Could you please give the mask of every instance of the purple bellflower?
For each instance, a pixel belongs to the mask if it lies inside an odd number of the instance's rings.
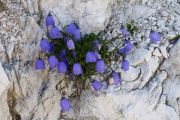
[[[157,32],[151,31],[149,35],[150,40],[152,43],[156,43],[161,40],[160,34]]]
[[[124,49],[125,47],[125,52],[128,53],[133,49],[133,45],[129,40],[125,42],[125,46]]]
[[[123,71],[128,71],[129,69],[129,62],[127,60],[123,60],[122,63],[122,67]]]
[[[100,56],[99,52],[95,51],[97,52],[94,52],[94,56],[95,55],[97,59],[101,59],[101,54]]]
[[[121,84],[121,79],[117,72],[114,72],[113,71],[112,76],[114,80],[114,84],[117,85]]]
[[[96,62],[96,60],[97,60],[95,55],[94,52],[87,52],[86,57],[86,63],[92,62]]]
[[[105,70],[105,65],[104,60],[100,59],[101,60],[97,60],[96,63],[96,72],[101,73],[103,73]]]
[[[46,23],[46,26],[55,26],[55,22],[51,14],[50,12],[46,18],[46,22],[45,20]]]
[[[58,67],[58,72],[61,73],[66,73],[67,71],[67,67],[65,63],[63,62],[59,62]]]
[[[74,81],[75,80],[75,76],[71,73],[70,72],[69,77],[70,79]]]
[[[125,46],[123,48],[119,48],[118,53],[121,54],[127,55],[133,48],[133,45],[129,40],[125,42]]]
[[[47,40],[43,38],[42,37],[40,44],[40,45],[42,52],[49,52],[51,48],[50,44],[49,44],[48,40]]]
[[[35,69],[37,70],[41,70],[45,69],[45,66],[44,61],[40,58],[39,57],[35,63]]]
[[[75,23],[73,23],[69,24],[65,29],[65,32],[73,36],[74,35],[74,31],[75,31],[77,27],[76,27]]]
[[[66,50],[64,49],[65,50],[61,50],[60,57],[62,60],[65,59],[66,54]]]
[[[73,71],[72,71],[74,75],[82,75],[83,73],[83,71],[80,64],[79,63],[75,63],[73,66]]]
[[[55,26],[51,28],[49,35],[50,35],[51,39],[59,39],[63,37],[63,36],[60,30]]]
[[[102,46],[98,40],[95,40],[94,39],[93,44],[96,48],[98,50],[100,50]]]
[[[129,32],[128,31],[125,27],[121,27],[120,32],[121,30],[122,35],[125,37],[129,35]]]
[[[51,69],[55,68],[58,64],[58,62],[57,58],[53,55],[49,57],[48,60],[49,65]]]
[[[123,48],[119,48],[118,52],[119,54],[123,54],[126,53],[125,50],[124,46]]]
[[[74,59],[78,58],[77,57],[76,51],[74,50],[72,51],[71,52],[71,53]]]
[[[63,61],[64,61],[64,62],[68,67],[69,63],[69,60],[66,56]]]
[[[79,28],[78,28],[74,31],[73,35],[75,40],[80,40],[81,38],[81,34],[79,33],[81,33]]]
[[[91,84],[92,84],[93,89],[96,91],[100,91],[102,87],[102,85],[99,81],[95,80],[93,80]]]
[[[80,40],[81,36],[80,35],[80,30],[76,24],[74,23],[69,24],[65,29],[65,32],[74,37],[75,40]]]
[[[69,111],[71,107],[70,103],[68,99],[64,97],[62,97],[60,103],[61,109],[64,113],[65,112]]]
[[[53,52],[54,50],[54,43],[52,41],[48,44],[50,45],[50,49],[49,52]]]
[[[67,46],[69,50],[74,50],[75,48],[74,41],[72,40],[68,40],[67,42]]]

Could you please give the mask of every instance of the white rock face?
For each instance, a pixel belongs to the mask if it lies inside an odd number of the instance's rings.
[[[120,0],[112,6],[113,0],[51,0],[20,0],[15,1],[9,0],[5,0],[9,8],[9,11],[2,11],[0,6],[0,37],[0,114],[0,120],[10,120],[15,119],[13,115],[18,113],[21,117],[21,120],[61,120],[59,119],[95,120],[179,120],[180,107],[180,81],[180,61],[180,40],[176,42],[168,42],[175,36],[179,34],[180,16],[179,11],[179,3],[175,0],[160,0],[156,1],[150,0],[136,0],[124,1]],[[53,11],[62,22],[64,26],[73,21],[77,21],[85,34],[93,31],[98,32],[104,29],[108,22],[112,14],[112,18],[107,29],[104,30],[108,32],[107,38],[117,34],[122,23],[130,22],[131,18],[135,20],[135,24],[139,29],[135,35],[130,39],[135,43],[137,42],[137,46],[135,45],[133,51],[125,57],[130,62],[130,70],[124,73],[121,68],[117,70],[121,76],[122,80],[122,84],[118,86],[110,85],[109,87],[103,77],[99,75],[94,76],[102,81],[103,87],[102,92],[96,93],[89,88],[82,91],[81,97],[76,97],[74,83],[73,81],[65,81],[58,83],[65,77],[58,74],[57,71],[34,71],[34,60],[38,57],[39,47],[39,42],[45,30],[43,25],[44,21],[44,17],[48,14],[49,10]],[[61,108],[59,104],[62,95],[68,97],[72,103],[72,108],[69,112],[61,114]],[[160,32],[162,39],[158,44],[151,44],[148,36],[151,29]],[[15,97],[15,101],[9,95],[9,89],[13,89],[12,83],[14,83]],[[114,69],[119,65],[119,62],[112,61]],[[6,66],[6,73],[1,63]],[[121,39],[119,39],[118,43],[122,43]],[[113,7],[113,12],[110,11]],[[14,111],[9,110],[13,108]],[[24,4],[23,8],[21,3]]]
[[[146,65],[141,68],[141,72],[142,71],[144,70],[143,74],[144,72],[144,74],[142,78],[142,82],[139,87],[141,90],[143,88],[145,84],[149,81],[151,77],[157,69],[159,65],[159,59],[152,57],[146,64]]]
[[[165,117],[167,120],[171,120],[172,117],[175,120],[179,120],[178,116],[174,110],[170,107],[164,104],[163,101],[159,101],[161,97],[162,89],[162,83],[167,78],[162,76],[164,76],[164,72],[161,73],[160,74],[159,73],[151,83],[149,87],[142,90],[136,90],[128,93],[124,91],[120,90],[117,91],[113,93],[100,94],[99,96],[95,96],[91,91],[87,91],[83,92],[82,96],[80,101],[78,101],[79,110],[77,118],[80,119],[88,119],[86,118],[93,119],[106,120],[110,119],[114,120],[118,119],[123,120],[151,120],[156,118],[159,120],[164,120]]]
[[[128,71],[122,71],[121,73],[121,77],[123,81],[132,81],[136,79],[139,75],[140,73],[140,69],[139,68],[135,68],[130,66]]]
[[[136,19],[135,20],[139,18],[146,18],[156,13],[157,11],[156,10],[146,6],[142,5],[135,5],[130,7],[129,7],[126,12],[126,16],[128,16],[132,19]]]
[[[42,13],[43,17],[47,16],[49,11],[53,11],[60,20],[64,26],[72,22],[73,21],[77,22],[82,30],[83,33],[98,32],[99,32],[105,28],[108,22],[111,15],[111,6],[114,0],[67,0],[60,0],[62,1],[56,0],[40,0],[42,1],[31,0],[33,1],[27,0],[25,4],[27,5],[25,5],[31,14],[37,14],[40,12]],[[56,22],[58,22],[56,17]]]
[[[146,59],[148,61],[151,56],[151,51],[146,49],[142,47],[138,48],[133,52],[126,57],[126,60],[128,60],[130,65],[135,66],[137,66],[144,62]]]
[[[165,61],[161,67],[162,70],[166,69],[167,71],[167,72],[172,80],[176,77],[175,76],[180,74],[180,40],[178,40],[176,44],[174,46],[170,51],[170,55],[168,59]]]
[[[23,46],[23,61],[30,61],[34,60],[34,59],[39,51],[40,49],[39,47],[40,41],[42,37],[43,32],[34,19],[35,18],[29,17],[27,17],[25,21],[25,25],[27,25],[23,27],[26,29],[22,32],[23,37],[22,35],[22,39],[24,40],[25,44]]]
[[[10,82],[5,71],[4,70],[1,63],[0,64],[0,97],[1,95],[7,88]]]

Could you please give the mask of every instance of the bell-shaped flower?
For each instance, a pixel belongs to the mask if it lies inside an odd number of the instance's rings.
[[[67,67],[65,63],[63,62],[59,62],[58,67],[58,72],[61,73],[66,73],[67,71]]]
[[[60,30],[55,26],[51,28],[49,35],[51,39],[58,39],[63,38],[63,36]]]
[[[91,84],[92,84],[93,89],[96,91],[100,91],[102,89],[102,85],[99,81],[95,80],[93,80]]]
[[[125,46],[124,46],[126,54],[127,53],[128,53],[133,49],[133,45],[129,40],[125,42]]]
[[[55,68],[58,64],[58,59],[53,55],[48,58],[48,63],[51,69]]]
[[[63,61],[64,61],[64,62],[68,67],[69,63],[69,60],[66,56]]]
[[[77,57],[76,51],[74,50],[72,51],[71,52],[71,53],[74,59],[78,58]]]
[[[105,70],[105,64],[104,60],[100,59],[101,60],[97,60],[96,63],[96,72],[101,73],[103,73]]]
[[[79,28],[78,28],[74,31],[73,35],[75,40],[77,40],[77,41],[81,39],[81,34],[79,33],[81,33]]]
[[[73,66],[73,71],[72,71],[74,75],[82,75],[83,73],[83,71],[80,64],[79,63],[75,63]]]
[[[44,61],[40,58],[36,60],[38,61],[35,62],[35,69],[37,70],[41,70],[45,69],[45,65]]]
[[[66,25],[65,32],[73,36],[74,35],[74,31],[75,31],[77,27],[76,27],[75,23],[73,23],[69,24],[67,27]]]
[[[66,112],[70,110],[71,106],[70,102],[67,98],[63,97],[62,97],[60,102],[61,110],[64,112]]]
[[[97,59],[94,53],[95,52],[87,52],[86,55],[86,63],[90,63],[88,62],[92,63],[90,62],[96,62]]]
[[[94,54],[96,57],[96,59],[101,59],[101,54],[100,56],[99,52],[95,51]]]
[[[74,81],[75,80],[75,76],[71,73],[70,72],[69,77],[70,79]]]
[[[97,50],[100,50],[102,46],[102,45],[98,40],[94,40],[93,43],[93,44]]]
[[[50,45],[50,49],[49,52],[54,52],[54,43],[52,41],[48,44]]]
[[[117,72],[113,72],[112,75],[114,82],[115,85],[117,85],[121,84],[121,79]]]
[[[119,48],[118,51],[119,54],[124,54],[125,52],[125,48],[123,47],[124,48]]]
[[[51,14],[50,12],[46,18],[46,22],[45,20],[46,23],[46,26],[55,26],[55,22]]]
[[[121,27],[120,32],[121,30],[122,35],[125,37],[129,35],[129,31],[124,27]]]
[[[66,54],[66,50],[64,48],[62,51],[61,49],[60,56],[60,57],[62,60],[65,59]]]
[[[122,67],[123,71],[128,71],[129,69],[129,62],[127,60],[123,60],[121,64],[122,64]]]
[[[49,44],[48,40],[47,40],[43,38],[42,38],[40,42],[40,45],[42,52],[49,52],[51,48],[50,44]]]
[[[67,42],[67,46],[69,50],[74,50],[75,48],[74,41],[72,40],[68,40]]]
[[[161,37],[159,33],[157,32],[151,31],[149,35],[150,40],[152,43],[156,43],[161,40]]]

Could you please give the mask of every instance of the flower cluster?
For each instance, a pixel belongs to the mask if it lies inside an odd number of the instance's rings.
[[[82,79],[90,78],[91,75],[97,74],[101,74],[105,73],[107,66],[108,62],[107,58],[112,56],[108,56],[107,51],[108,45],[103,43],[113,42],[110,40],[106,41],[102,39],[98,36],[92,33],[88,35],[82,36],[81,31],[79,27],[76,23],[71,23],[68,25],[59,29],[55,22],[55,20],[50,12],[46,18],[45,23],[47,27],[47,37],[42,37],[40,42],[41,54],[44,53],[48,57],[47,61],[49,70],[56,70],[57,68],[58,73],[62,74],[66,74],[70,80],[75,81]],[[124,41],[124,45],[115,52],[119,55],[123,56],[122,64],[121,62],[123,72],[129,70],[129,61],[125,60],[125,56],[133,49],[133,44],[130,40],[130,32],[123,26],[120,30],[120,34],[122,34]],[[62,97],[60,103],[62,111],[69,111],[71,106],[69,101],[66,97]],[[43,59],[40,56],[35,63],[35,70],[43,70],[47,68]],[[95,79],[91,81],[92,88],[96,91],[100,91],[102,88],[102,83]],[[121,85],[121,78],[117,72],[113,71],[111,75],[112,75],[114,85]],[[152,42],[155,43],[160,40],[160,35],[156,32],[152,31],[149,36]]]

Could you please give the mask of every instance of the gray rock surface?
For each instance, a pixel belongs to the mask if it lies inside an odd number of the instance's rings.
[[[111,4],[112,6],[114,0],[67,0],[61,0],[59,3],[59,0],[54,0],[52,3],[52,0],[39,0],[41,1],[33,0],[24,0],[24,5],[31,15],[38,16],[39,19],[36,20],[40,20],[42,16],[42,21],[40,22],[44,23],[44,17],[51,11],[56,14],[56,15],[60,21],[61,21],[64,26],[72,22],[73,21],[77,22],[82,30],[83,33],[98,32],[104,29],[109,21],[109,20],[111,16]],[[56,22],[58,22],[57,18],[55,18],[56,20]]]
[[[0,84],[1,82],[0,87],[0,95],[7,89],[10,82],[6,73],[3,68],[1,62],[0,64]]]
[[[180,118],[180,89],[180,40],[174,42],[170,40],[180,33],[179,27],[180,25],[179,2],[176,0],[161,0],[157,1],[149,0],[133,0],[127,1],[117,0],[117,2],[113,0],[71,0],[67,1],[63,0],[60,2],[57,0],[24,0],[20,1],[8,0],[2,0],[0,4],[5,4],[6,9],[0,9],[0,87],[0,120],[28,120],[57,120],[61,119],[110,120],[179,120]],[[38,57],[39,47],[39,42],[45,30],[44,25],[44,18],[47,14],[49,10],[53,11],[61,20],[64,26],[73,21],[77,21],[85,34],[93,31],[98,32],[104,29],[108,23],[108,27],[105,30],[104,37],[111,38],[119,33],[119,29],[122,23],[124,24],[134,19],[139,29],[135,35],[131,38],[132,42],[136,42],[137,44],[126,58],[130,64],[130,71],[126,72],[122,72],[120,63],[112,62],[112,67],[116,68],[121,75],[122,81],[121,85],[117,86],[112,85],[108,86],[103,82],[103,90],[98,93],[96,93],[89,88],[83,91],[80,97],[71,97],[76,95],[76,88],[73,81],[62,81],[64,76],[59,75],[57,71],[34,71],[34,60]],[[65,94],[70,100],[72,104],[72,109],[66,113],[62,113],[59,104],[61,96]],[[157,44],[149,44],[150,41],[148,36],[151,29],[161,33],[161,41]],[[93,77],[103,81],[103,77],[94,75]],[[117,42],[123,42],[121,40]]]

